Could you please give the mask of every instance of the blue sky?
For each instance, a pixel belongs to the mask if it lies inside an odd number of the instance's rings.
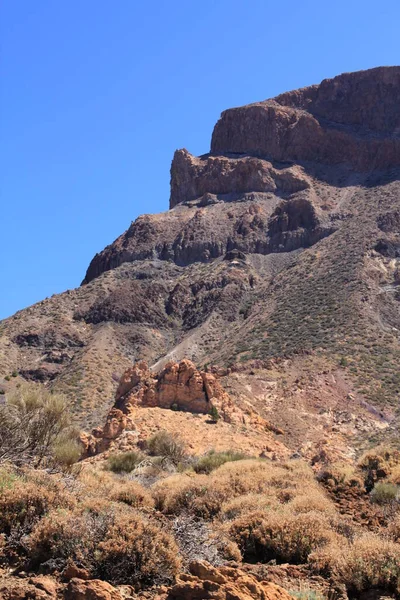
[[[3,291],[0,295],[0,319],[45,297],[78,286],[93,255],[121,234],[139,214],[168,209],[170,164],[175,148],[185,147],[194,154],[208,152],[213,124],[223,109],[264,99],[287,90],[305,86],[346,71],[400,63],[400,3],[395,0],[378,3],[367,0],[325,2],[310,0],[280,2],[265,0],[203,0],[199,3],[188,0],[2,0],[0,11],[1,57],[0,111],[1,115],[0,173],[1,197],[0,273]]]

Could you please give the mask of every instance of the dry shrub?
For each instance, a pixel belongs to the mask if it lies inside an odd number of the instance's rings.
[[[391,474],[393,469],[400,465],[400,451],[396,449],[380,446],[363,454],[358,463],[359,468],[363,471],[365,479],[365,484],[367,491],[371,490],[377,481],[388,478]]]
[[[179,514],[184,511],[188,511],[204,518],[212,518],[219,514],[223,508],[225,516],[230,512],[229,504],[236,498],[247,496],[253,496],[245,501],[239,500],[234,510],[240,510],[241,501],[247,507],[254,502],[254,508],[258,508],[259,503],[278,505],[292,501],[297,496],[304,496],[306,492],[310,497],[314,494],[321,498],[321,493],[311,470],[298,461],[279,466],[267,460],[256,460],[252,459],[226,463],[208,475],[196,475],[188,473],[173,476],[155,484],[152,488],[157,508],[168,514]],[[259,501],[254,498],[259,494],[264,498]]]
[[[86,510],[64,511],[54,510],[43,518],[34,528],[27,541],[28,553],[34,567],[53,559],[64,561],[64,567],[69,558],[93,572],[95,569],[94,558],[97,546],[106,534],[112,514],[110,511],[102,510],[101,512]]]
[[[119,484],[117,483],[114,487],[109,497],[111,500],[124,503],[136,509],[150,509],[154,508],[154,501],[150,492],[140,484],[134,481],[124,481]]]
[[[221,505],[220,516],[222,520],[231,520],[235,519],[241,515],[261,510],[265,510],[273,506],[275,503],[274,499],[265,494],[253,494],[242,495],[228,500]]]
[[[22,533],[27,534],[37,521],[53,508],[64,507],[70,507],[74,505],[75,501],[72,495],[65,491],[64,487],[55,479],[40,476],[36,477],[29,476],[26,478],[17,479],[11,486],[3,488],[0,492],[0,531],[8,535],[16,528],[22,529]]]
[[[326,484],[332,487],[349,487],[364,489],[364,481],[360,473],[353,466],[346,464],[336,463],[323,467],[325,468],[318,473],[317,480]]]
[[[233,521],[230,527],[230,534],[241,550],[243,558],[265,562],[275,559],[279,562],[287,562],[298,564],[306,562],[309,554],[318,548],[325,546],[337,538],[328,521],[321,513],[313,512],[297,515],[286,510],[281,512],[275,511],[261,511],[244,515]]]
[[[99,490],[101,490],[102,497],[109,497],[109,496],[118,480],[110,471],[96,469],[91,466],[86,467],[78,474],[78,483],[81,487],[82,491],[82,495],[89,496],[99,496]]]
[[[118,515],[114,522],[108,530],[106,535],[98,547],[98,576],[116,584],[143,584],[152,585],[170,582],[178,572],[181,564],[178,548],[172,536],[157,525],[132,512],[125,512]]]
[[[331,576],[345,585],[349,593],[357,593],[377,588],[390,592],[400,592],[400,544],[382,538],[375,534],[369,533],[356,539],[352,544],[334,545],[317,551],[310,556],[309,562],[314,569],[322,574]]]
[[[52,511],[38,522],[27,539],[30,562],[35,568],[53,559],[59,568],[65,566],[70,559],[87,569],[93,577],[98,577],[114,583],[152,584],[170,581],[180,567],[180,561],[178,549],[171,535],[165,532],[156,524],[146,519],[140,514],[120,505],[105,501],[91,499],[85,505],[74,510]]]
[[[400,514],[396,514],[392,520],[390,522],[387,529],[387,533],[390,538],[396,542],[400,542]]]
[[[310,512],[319,512],[325,514],[332,514],[336,512],[335,506],[333,504],[323,493],[316,490],[313,490],[312,494],[306,494],[294,497],[290,502],[288,506],[295,514],[307,513]]]
[[[38,466],[47,458],[53,455],[54,448],[60,441],[70,439],[74,436],[74,431],[71,425],[71,415],[67,398],[59,394],[52,394],[49,390],[42,386],[24,385],[10,396],[4,404],[0,405],[0,462],[9,461],[18,464],[34,464]]]
[[[82,446],[74,439],[69,438],[63,439],[54,446],[53,453],[54,462],[64,469],[70,469],[80,458],[82,454]]]
[[[178,437],[166,431],[160,431],[149,438],[146,442],[147,449],[150,455],[155,456],[159,456],[165,459],[169,459],[175,465],[179,464],[186,456],[186,448],[184,442]]]
[[[391,472],[388,478],[388,481],[396,485],[400,485],[400,464],[396,465],[391,468]]]

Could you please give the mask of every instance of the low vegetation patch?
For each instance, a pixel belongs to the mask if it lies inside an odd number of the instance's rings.
[[[149,438],[146,443],[146,448],[150,455],[161,457],[165,459],[169,459],[173,464],[178,465],[186,456],[186,450],[185,445],[182,440],[166,431],[161,431]]]
[[[115,473],[131,473],[138,465],[143,459],[143,455],[139,452],[132,451],[116,454],[110,456],[107,462],[107,468],[111,471]]]
[[[194,463],[193,468],[196,473],[203,473],[208,474],[225,463],[235,461],[242,460],[247,458],[244,454],[239,452],[231,451],[219,452],[211,451],[205,455],[201,457]]]
[[[396,484],[381,482],[375,483],[375,485],[370,494],[370,498],[371,502],[382,505],[386,504],[390,504],[398,501],[399,497],[399,488]]]

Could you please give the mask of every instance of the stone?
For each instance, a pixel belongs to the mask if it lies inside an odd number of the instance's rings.
[[[89,580],[84,580],[76,578],[73,578],[69,583],[65,592],[64,599],[67,600],[123,600],[123,597],[117,589],[107,582],[95,579]]]
[[[170,600],[289,600],[293,597],[279,586],[273,583],[259,581],[253,576],[235,568],[225,567],[216,568],[204,562],[197,562],[190,565],[191,575],[181,574],[177,579],[177,583],[173,585],[165,599]]]

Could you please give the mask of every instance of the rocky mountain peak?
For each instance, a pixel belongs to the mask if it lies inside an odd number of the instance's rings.
[[[313,161],[330,165],[346,163],[356,170],[382,169],[400,164],[400,117],[398,107],[398,100],[400,92],[400,67],[381,67],[374,69],[340,75],[332,79],[326,79],[321,84],[282,94],[276,98],[224,111],[216,125],[212,136],[211,151],[212,155],[241,154],[270,158],[270,160],[302,162]]]

